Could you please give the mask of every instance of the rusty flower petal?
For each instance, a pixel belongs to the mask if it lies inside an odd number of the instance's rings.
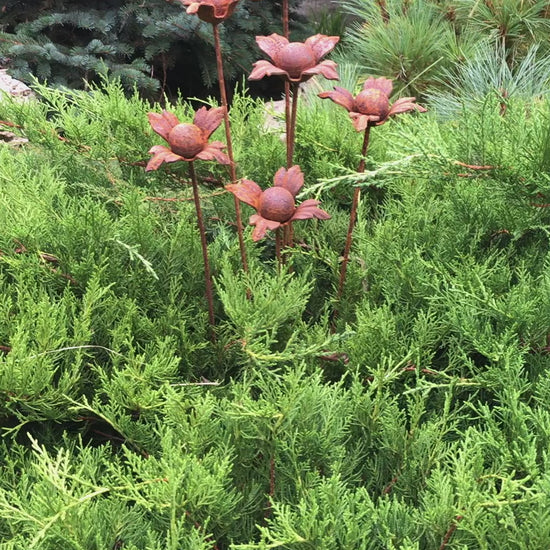
[[[366,79],[363,85],[363,90],[370,89],[377,89],[389,97],[393,89],[393,81],[384,77],[374,78],[375,77],[370,77]]]
[[[277,67],[268,61],[264,60],[257,61],[253,65],[253,69],[248,78],[250,80],[259,80],[267,76],[277,75],[284,76],[288,74],[283,70]]]
[[[281,168],[277,171],[274,177],[274,187],[283,187],[291,193],[295,198],[304,183],[304,176],[299,166],[295,165],[289,169]]]
[[[331,217],[328,213],[323,210],[318,208],[320,202],[314,199],[308,199],[299,205],[295,212],[290,221],[298,220],[311,219],[313,218],[318,219],[330,219]]]
[[[416,98],[412,97],[401,98],[390,105],[389,96],[393,88],[392,80],[382,77],[378,78],[370,77],[364,83],[362,91],[355,97],[347,90],[337,87],[332,92],[323,92],[318,95],[323,99],[328,98],[347,109],[357,132],[363,131],[369,126],[377,126],[383,124],[392,116],[414,110],[421,112],[426,112],[425,108],[414,103]]]
[[[416,110],[420,112],[427,112],[427,109],[413,102],[417,99],[414,97],[406,97],[396,100],[392,105],[388,116],[392,116],[396,114],[399,114],[413,110]]]
[[[337,72],[337,65],[335,61],[329,60],[325,60],[320,63],[313,68],[303,72],[304,80],[313,76],[317,74],[321,74],[325,78],[329,80],[339,80],[339,76]]]
[[[180,0],[183,6],[187,6],[187,14],[196,14],[203,21],[216,25],[228,18],[232,15],[237,5],[239,0],[202,0],[198,1],[186,0]]]
[[[155,113],[148,113],[148,118],[151,126],[154,131],[164,139],[168,141],[168,135],[172,128],[178,124],[179,124],[179,121],[175,115],[167,111],[163,111],[161,114]]]
[[[181,156],[174,154],[169,148],[159,145],[152,147],[149,151],[153,156],[149,161],[145,169],[147,171],[157,170],[161,164],[165,163],[175,162],[179,160],[184,160]]]
[[[335,87],[333,91],[325,92],[318,94],[321,99],[330,98],[331,100],[347,109],[349,111],[353,111],[354,102],[354,98],[352,94],[347,89],[340,87]]]
[[[197,110],[194,119],[194,125],[200,128],[204,133],[206,139],[208,139],[211,135],[220,125],[225,115],[225,107],[220,107],[208,109],[204,106]]]
[[[265,235],[268,229],[273,230],[278,229],[281,225],[281,223],[263,218],[260,214],[255,214],[250,216],[249,223],[255,227],[252,234],[252,240],[255,241],[261,240]]]
[[[375,121],[370,119],[374,118],[367,115],[360,114],[362,113],[351,112],[350,115],[354,127],[357,132],[361,132],[365,130],[370,123],[375,124],[379,119],[379,117],[374,117]]]
[[[240,183],[236,184],[228,184],[225,188],[236,196],[241,201],[251,206],[257,210],[259,208],[262,191],[258,184],[251,180],[242,179]]]
[[[329,36],[318,34],[313,36],[306,39],[305,44],[315,53],[316,62],[318,62],[326,55],[334,49],[340,38],[337,36]]]
[[[290,42],[283,36],[273,34],[267,37],[257,36],[256,40],[260,49],[272,59],[273,63],[262,61],[254,62],[254,68],[248,79],[257,80],[267,76],[276,75],[285,76],[290,82],[303,82],[318,73],[330,79],[338,79],[336,68],[336,63],[327,61],[320,62],[323,57],[332,50],[340,37],[332,37],[319,34],[309,38],[304,42]]]
[[[208,143],[204,149],[196,155],[196,159],[207,160],[215,160],[221,164],[228,165],[232,163],[229,158],[221,149],[227,147],[222,142],[218,141],[213,141],[215,142]]]
[[[275,61],[279,53],[283,48],[289,44],[289,40],[285,37],[274,33],[269,36],[256,36],[256,41],[259,48],[273,60]]]

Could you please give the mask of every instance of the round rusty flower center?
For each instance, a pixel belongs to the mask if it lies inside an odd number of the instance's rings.
[[[176,125],[170,132],[168,136],[168,141],[172,151],[176,154],[181,156],[186,159],[190,159],[194,157],[203,150],[205,143],[202,131],[196,125],[185,123]]]
[[[273,187],[265,190],[261,195],[260,202],[259,212],[261,216],[269,220],[283,223],[289,220],[295,212],[295,203],[293,195],[287,190],[281,187]]]
[[[367,89],[358,94],[355,100],[355,105],[358,111],[363,114],[376,116],[380,117],[380,120],[384,120],[388,115],[390,109],[388,96],[380,90],[376,89]]]
[[[276,61],[278,67],[286,71],[291,78],[297,79],[301,77],[302,72],[316,66],[316,58],[311,48],[303,43],[295,42],[291,42],[283,47],[278,54]]]

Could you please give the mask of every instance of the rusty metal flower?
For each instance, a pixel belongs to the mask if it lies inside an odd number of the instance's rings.
[[[266,60],[260,60],[254,64],[249,80],[260,80],[266,76],[277,75],[283,76],[292,82],[304,82],[316,74],[320,74],[328,79],[335,80],[339,79],[336,69],[337,65],[334,61],[326,60],[320,60],[332,50],[339,40],[339,36],[329,36],[318,34],[308,38],[305,42],[291,42],[283,36],[276,34],[268,36],[257,36],[256,41],[260,49],[272,59],[273,63]]]
[[[421,112],[426,112],[425,108],[415,103],[416,97],[406,97],[398,99],[391,106],[389,98],[393,87],[392,80],[382,77],[378,78],[370,77],[365,81],[362,91],[355,97],[346,89],[336,86],[333,91],[320,93],[318,97],[330,99],[348,110],[354,126],[358,132],[363,131],[369,126],[377,126],[383,124],[392,116],[414,110]]]
[[[250,180],[242,180],[237,184],[226,185],[226,189],[235,195],[238,199],[254,208],[257,212],[251,216],[249,222],[256,227],[252,234],[252,240],[257,241],[264,237],[268,229],[273,230],[297,220],[310,219],[330,219],[330,214],[318,208],[319,201],[312,199],[306,200],[296,207],[295,198],[304,183],[304,177],[300,167],[296,165],[288,169],[284,168],[279,169],[274,177],[274,186],[263,191],[258,184]]]
[[[197,1],[191,0],[179,0],[185,8],[187,6],[187,14],[196,14],[203,21],[216,25],[224,21],[232,15],[239,1],[240,0],[201,0]]]
[[[146,171],[156,170],[164,163],[172,163],[180,160],[190,162],[197,159],[208,160],[215,160],[222,164],[230,164],[230,160],[226,154],[221,151],[225,146],[221,141],[208,142],[209,137],[217,129],[224,117],[224,107],[210,108],[202,107],[196,112],[193,123],[181,123],[174,114],[165,110],[161,114],[155,113],[148,113],[149,121],[153,130],[169,143],[169,147],[155,145],[148,152],[153,155],[146,167]]]

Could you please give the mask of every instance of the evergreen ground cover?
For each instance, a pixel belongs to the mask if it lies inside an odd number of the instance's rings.
[[[145,173],[148,149],[159,141],[146,122],[151,106],[136,95],[126,98],[120,83],[107,82],[92,91],[59,91],[36,85],[41,102],[0,102],[0,119],[30,142],[21,148],[0,147],[0,548],[5,549],[321,549],[529,549],[550,547],[550,366],[548,339],[550,320],[549,196],[550,192],[550,104],[542,100],[504,99],[492,92],[453,116],[439,119],[435,109],[421,116],[403,115],[374,131],[365,174],[355,174],[361,142],[343,110],[309,93],[299,108],[295,161],[304,171],[308,196],[316,194],[333,219],[297,223],[289,267],[278,270],[272,240],[254,244],[247,228],[248,274],[241,272],[231,195],[222,189],[228,178],[226,168],[209,163],[198,165],[215,284],[217,341],[210,341],[194,209],[184,167]],[[286,158],[279,130],[265,126],[265,105],[239,91],[230,110],[238,174],[267,186]],[[364,187],[348,277],[337,320],[331,317],[354,184]],[[192,107],[183,100],[170,108],[182,119],[192,119]]]

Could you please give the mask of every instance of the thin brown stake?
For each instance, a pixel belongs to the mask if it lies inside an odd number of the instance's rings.
[[[213,341],[215,339],[214,328],[215,322],[213,297],[212,282],[208,256],[207,244],[205,228],[200,202],[198,184],[193,161],[189,162],[189,171],[192,184],[198,225],[200,234],[203,257],[205,278],[205,285],[209,314],[209,320],[211,327],[211,335]]]
[[[232,184],[237,184],[236,167],[234,159],[231,135],[228,106],[225,82],[219,30],[217,24],[213,24],[214,43],[215,47],[220,96],[222,106],[225,107],[224,118],[224,122],[228,156],[230,160],[230,175]],[[244,240],[242,219],[239,199],[233,194],[236,217],[236,222],[242,265],[245,272],[248,271],[248,267],[245,244]]]
[[[291,168],[291,158],[290,141],[288,138],[288,132],[290,124],[290,116],[291,111],[290,104],[290,82],[285,79],[285,118],[287,137],[286,143],[287,147],[287,168]],[[282,8],[283,34],[288,40],[290,39],[289,20],[289,9],[288,0],[283,0],[283,4]]]
[[[289,148],[287,159],[287,168],[290,168],[293,164],[293,158],[295,146],[295,135],[296,131],[297,111],[299,91],[299,82],[293,82],[291,87],[292,97],[292,107],[290,119],[290,126],[287,130],[287,139],[290,143]]]
[[[275,457],[273,454],[270,459],[269,478],[269,497],[267,503],[266,509],[264,515],[264,519],[268,519],[272,513],[272,505],[271,503],[274,497],[275,493],[276,471]]]
[[[286,144],[287,164],[287,168],[291,168],[292,156],[291,142],[289,138],[289,130],[291,123],[291,114],[290,91],[290,82],[287,80],[285,80],[285,115],[286,137]]]
[[[293,162],[295,139],[295,132],[297,116],[297,111],[299,91],[299,82],[293,82],[291,87],[292,97],[292,108],[286,130],[287,142],[287,169],[289,169],[293,166]],[[286,227],[285,225],[283,243],[284,247],[293,247],[293,226],[291,221]]]
[[[19,125],[11,122],[9,121],[0,120],[0,125],[15,128],[21,128],[23,127]]]
[[[350,251],[351,250],[353,229],[356,221],[357,214],[357,210],[361,192],[359,187],[355,187],[346,241],[341,269],[339,283],[338,293],[337,297],[339,302],[342,295],[346,277]],[[358,168],[358,172],[361,173],[365,171],[365,161],[369,143],[370,127],[370,124],[365,130],[363,144],[361,152],[361,160]],[[335,317],[337,313],[335,310]]]
[[[289,38],[290,33],[289,28],[289,0],[283,0],[282,4],[282,8],[283,34],[288,40]]]
[[[394,476],[390,481],[385,487],[382,492],[383,495],[387,495],[391,493],[393,489],[393,486],[398,482],[399,478],[399,476]]]
[[[441,544],[439,548],[439,550],[444,550],[446,549],[447,545],[451,538],[457,527],[459,522],[463,519],[463,515],[456,515],[455,520],[450,526],[445,534]]]
[[[474,170],[493,170],[498,168],[497,166],[487,165],[473,165],[465,163],[458,161],[454,161],[453,164]]]
[[[277,256],[279,270],[280,270],[283,264],[283,262],[281,254],[281,244],[282,238],[281,233],[281,229],[280,227],[276,229],[275,233],[276,237],[275,239],[276,253],[276,258]]]

